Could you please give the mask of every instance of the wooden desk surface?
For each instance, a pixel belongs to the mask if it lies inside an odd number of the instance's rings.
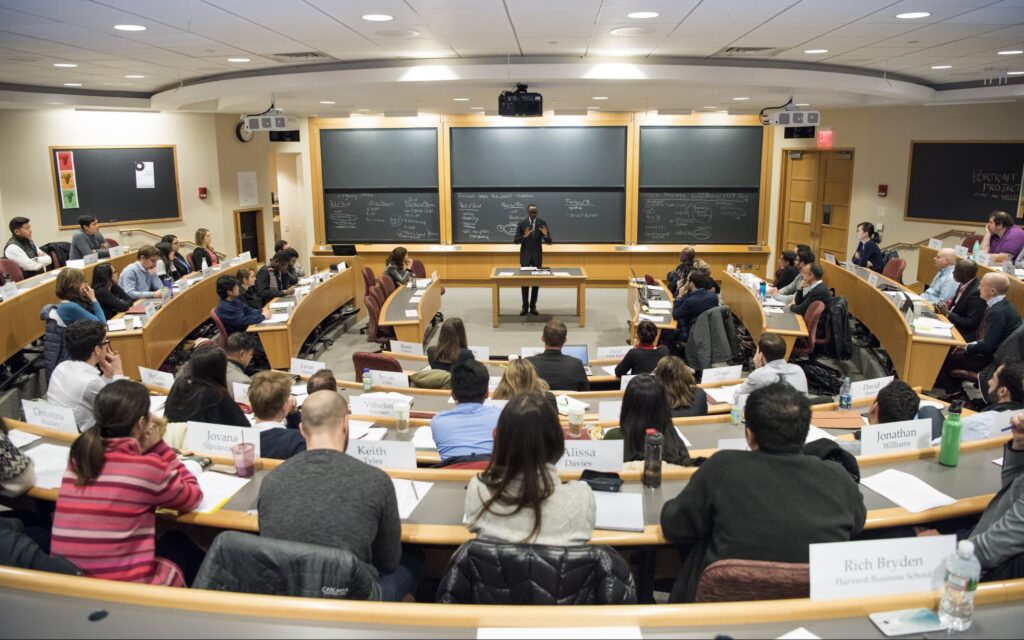
[[[420,344],[425,342],[427,329],[440,308],[442,284],[440,278],[431,282],[426,288],[413,290],[406,286],[399,286],[387,298],[380,312],[380,325],[393,327],[398,340]],[[417,304],[411,304],[411,299],[420,292],[422,296]],[[406,310],[416,312],[415,318],[406,315]]]
[[[678,324],[673,318],[671,309],[649,309],[649,311],[643,311],[641,303],[641,291],[645,285],[629,280],[627,284],[627,292],[626,311],[630,321],[630,338],[636,338],[636,327],[640,320],[639,316],[642,314],[653,317],[660,317],[661,321],[654,323],[658,330],[656,344],[660,339],[663,331],[674,331]],[[666,301],[673,305],[674,299],[665,281],[657,280],[655,285],[647,285],[647,294],[650,300]]]
[[[808,335],[806,324],[802,315],[792,313],[787,306],[781,308],[783,313],[767,312],[754,293],[735,275],[723,269],[715,274],[721,279],[721,299],[743,323],[755,342],[765,333],[773,333],[782,337],[786,344],[786,359],[788,359],[797,339]]]

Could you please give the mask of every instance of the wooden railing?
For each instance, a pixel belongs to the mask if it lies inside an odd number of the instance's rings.
[[[126,236],[133,239],[138,233],[153,239],[149,244],[155,244],[162,241],[163,236],[168,234],[158,234],[145,229],[135,228],[122,228],[117,231],[122,236]],[[181,253],[191,253],[196,247],[195,243],[184,239],[177,235],[181,249]],[[220,252],[215,252],[219,258],[224,258],[226,255]]]
[[[933,238],[943,240],[947,238],[956,236],[961,240],[978,232],[974,230],[953,229],[949,229],[938,234],[935,234],[915,243],[905,242],[900,242],[885,246],[881,248],[882,252],[895,249],[896,250],[915,250],[922,246],[926,246],[929,240]]]

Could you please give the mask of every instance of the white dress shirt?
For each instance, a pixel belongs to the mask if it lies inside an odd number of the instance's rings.
[[[30,258],[21,246],[11,243],[4,251],[4,256],[8,259],[13,260],[23,271],[32,272],[36,272],[41,271],[52,264],[51,258],[43,252],[40,251],[35,258]]]
[[[951,265],[944,268],[938,272],[922,295],[927,300],[933,304],[940,302],[945,302],[951,299],[956,295],[959,284],[953,278],[953,273],[954,267]]]
[[[125,379],[125,376],[104,377],[98,368],[83,361],[67,360],[58,365],[51,376],[45,400],[51,404],[72,409],[77,427],[82,432],[95,425],[93,406],[97,393],[108,384],[118,379]]]

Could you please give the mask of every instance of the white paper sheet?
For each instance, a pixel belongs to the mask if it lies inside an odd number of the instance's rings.
[[[767,308],[784,308],[788,306],[787,303],[773,298],[769,298],[762,303],[763,306]]]
[[[373,427],[366,432],[360,439],[363,441],[380,441],[385,439],[389,430],[384,427]]]
[[[195,511],[201,513],[213,513],[221,508],[241,489],[250,482],[251,478],[240,478],[236,476],[210,471],[202,473],[197,479],[203,492],[203,499]]]
[[[638,493],[618,493],[598,491],[593,492],[596,505],[596,514],[595,529],[642,532],[644,527],[643,500],[643,495]]]
[[[647,320],[652,322],[656,324],[664,324],[665,320],[664,316],[657,316],[641,313],[637,315],[639,320]]]
[[[391,478],[395,488],[400,519],[404,520],[409,518],[420,502],[433,485],[433,483],[403,479]]]
[[[723,403],[732,404],[736,392],[741,385],[729,385],[720,387],[708,389],[705,390],[707,395],[711,396],[716,402]]]
[[[888,469],[877,474],[862,478],[860,483],[912,513],[917,513],[931,509],[955,503],[955,499],[938,491],[915,476],[904,472],[892,469]]]
[[[674,426],[678,434],[683,441],[687,448],[692,448],[693,446],[692,444],[684,434],[682,428],[678,426]]]
[[[405,317],[408,318],[418,318],[418,310],[414,309],[410,309],[412,310],[405,310]]]
[[[21,448],[41,438],[41,436],[36,435],[15,429],[11,429],[7,435],[9,441],[16,447]]]
[[[673,302],[668,300],[649,300],[648,303],[648,307],[653,310],[671,310],[673,307]]]
[[[367,421],[350,419],[348,424],[349,436],[349,440],[362,439],[367,434],[374,423],[371,421]]]
[[[558,277],[571,277],[572,274],[568,272],[555,271],[554,273],[553,271],[553,276]]]
[[[516,275],[514,272],[501,272],[497,273],[498,277],[512,277]]]
[[[589,404],[565,395],[560,395],[556,397],[556,403],[560,414],[567,415],[570,408],[581,408],[585,410],[589,408]]]
[[[601,367],[601,369],[607,373],[609,375],[614,376],[616,375],[615,370],[615,369],[617,365],[606,365]]]
[[[108,331],[111,332],[126,330],[126,322],[124,318],[113,320],[108,320],[107,325]]]
[[[295,303],[290,301],[283,301],[279,302],[270,302],[270,309],[288,309],[294,306]]]
[[[67,467],[70,448],[47,443],[43,443],[24,453],[33,461],[36,477],[35,487],[55,489],[60,487],[62,479]]]
[[[1003,466],[1003,457],[999,457],[999,458],[991,460],[991,462],[1001,467]]]
[[[272,313],[271,317],[265,320],[260,324],[269,324],[284,323],[288,321],[289,315],[286,313]]]
[[[781,636],[779,636],[777,640],[820,640],[820,637],[803,627],[799,627]]]
[[[150,396],[150,410],[154,415],[163,416],[168,396],[164,396]]]
[[[810,425],[807,437],[804,443],[809,443],[821,439],[826,439],[835,441],[835,438],[822,429],[813,425]]]
[[[411,439],[417,449],[437,450],[437,446],[434,441],[432,436],[432,432],[429,426],[423,426],[415,429],[415,430]]]

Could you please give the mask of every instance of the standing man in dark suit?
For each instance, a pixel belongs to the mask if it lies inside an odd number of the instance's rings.
[[[520,267],[542,267],[542,245],[553,243],[546,222],[538,218],[538,208],[534,203],[527,206],[528,217],[517,225],[514,242],[520,245]],[[522,299],[522,307],[520,315],[525,316],[528,311],[533,315],[538,315],[536,306],[539,290],[535,285],[530,293],[529,287],[521,287]]]
[[[790,311],[796,314],[804,315],[813,302],[820,301],[827,306],[832,297],[826,285],[823,281],[823,268],[819,263],[815,262],[805,266],[803,270],[803,281],[795,295],[794,303],[790,307]],[[824,337],[825,322],[818,322],[817,337]]]
[[[974,341],[987,308],[986,302],[981,299],[979,291],[980,283],[977,277],[977,266],[975,262],[965,259],[959,259],[954,267],[953,278],[959,285],[951,300],[938,301],[935,305],[936,312],[947,316],[966,341]]]

